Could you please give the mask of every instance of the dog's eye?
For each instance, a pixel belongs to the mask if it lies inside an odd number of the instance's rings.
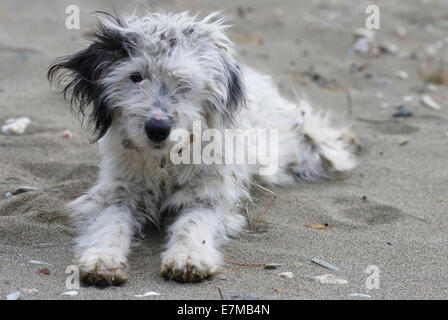
[[[130,75],[130,77],[131,81],[135,83],[139,83],[139,82],[143,81],[143,79],[140,73],[134,73]]]

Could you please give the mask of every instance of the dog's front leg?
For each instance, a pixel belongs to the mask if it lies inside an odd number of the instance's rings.
[[[184,211],[179,214],[175,222],[167,227],[167,234],[168,238],[165,246],[165,250],[162,254],[162,264],[161,275],[169,279],[188,282],[197,281],[201,280],[216,273],[218,268],[222,261],[221,255],[217,248],[226,238],[226,222],[228,222],[225,214],[215,209],[209,208],[197,208]],[[237,224],[242,223],[236,218],[234,218]]]
[[[127,262],[126,258],[130,250],[131,243],[135,228],[136,223],[129,208],[125,205],[117,204],[106,205],[97,203],[93,198],[85,195],[72,202],[69,206],[73,212],[74,218],[77,223],[78,229],[78,235],[75,241],[75,253],[77,257],[77,264],[80,270],[80,276],[82,280],[97,285],[118,284],[127,281]]]

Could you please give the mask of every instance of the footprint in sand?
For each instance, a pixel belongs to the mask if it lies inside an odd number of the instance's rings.
[[[395,207],[379,203],[373,200],[357,198],[335,198],[335,204],[340,207],[339,212],[346,223],[356,226],[366,226],[388,224],[402,218],[403,212]]]

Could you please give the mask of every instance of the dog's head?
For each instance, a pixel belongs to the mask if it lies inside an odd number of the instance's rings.
[[[64,90],[64,95],[68,97],[74,110],[84,116],[89,105],[93,105],[89,118],[96,135],[94,141],[104,136],[111,127],[120,131],[124,147],[163,149],[169,147],[169,134],[178,128],[191,131],[193,121],[200,121],[202,126],[209,128],[223,128],[232,124],[235,113],[245,104],[245,92],[240,68],[234,57],[232,45],[224,32],[227,27],[217,13],[212,14],[201,20],[184,13],[176,14],[152,14],[141,18],[134,16],[122,18],[104,13],[97,13],[98,25],[90,34],[91,43],[87,48],[72,55],[62,57],[48,69],[49,80],[68,77],[69,81]]]

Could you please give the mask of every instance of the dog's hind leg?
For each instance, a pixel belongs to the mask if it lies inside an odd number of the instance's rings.
[[[338,129],[331,126],[329,118],[322,114],[313,112],[312,108],[304,104],[296,113],[291,115],[291,110],[286,114],[288,118],[282,118],[276,124],[269,124],[272,126],[277,126],[279,134],[277,146],[277,158],[278,168],[274,175],[255,175],[256,179],[266,184],[283,185],[290,185],[295,183],[299,180],[315,180],[321,178],[331,178],[337,173],[347,171],[355,167],[357,163],[355,154],[361,147],[358,141],[348,128]]]
[[[245,128],[268,129],[278,130],[278,138],[276,154],[270,154],[268,166],[278,168],[275,173],[265,175],[258,172],[253,173],[254,177],[259,181],[266,184],[281,185],[291,185],[300,180],[310,180],[322,178],[328,178],[339,172],[343,172],[352,169],[356,164],[354,154],[360,146],[357,140],[349,129],[337,129],[332,126],[328,117],[314,110],[305,98],[292,102],[282,97],[271,78],[260,74],[248,68],[245,76],[249,89],[248,110],[243,110],[241,114]],[[268,170],[269,174],[275,170]],[[259,150],[264,150],[262,146]]]

